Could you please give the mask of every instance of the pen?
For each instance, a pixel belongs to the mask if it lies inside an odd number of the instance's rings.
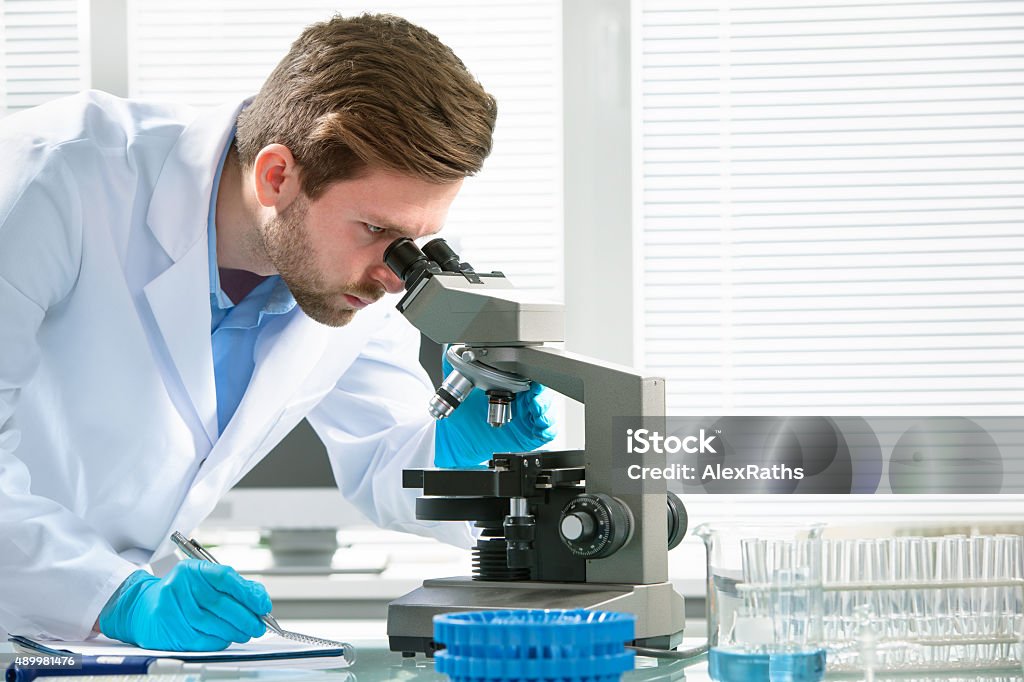
[[[41,668],[12,662],[6,669],[5,682],[29,682],[38,677],[99,675],[106,674],[152,674],[157,674],[159,658],[149,656],[81,656],[81,667]]]
[[[180,550],[190,558],[194,559],[207,561],[212,563],[219,564],[219,562],[196,541],[186,538],[181,532],[176,531],[172,534],[171,539]],[[284,636],[284,632],[272,615],[268,613],[259,616],[263,623],[271,630],[280,636]]]
[[[91,675],[83,677],[81,682],[208,682],[212,680],[231,679],[258,679],[258,682],[292,682],[298,678],[315,676],[318,682],[352,682],[354,677],[347,673],[306,670],[245,670],[233,669],[225,671],[218,669],[211,670],[207,669],[197,673],[161,674],[155,680],[143,675],[110,675]],[[40,674],[32,682],[47,682],[50,678]]]

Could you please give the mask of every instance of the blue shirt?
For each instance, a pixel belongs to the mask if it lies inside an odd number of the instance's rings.
[[[210,279],[211,335],[219,433],[223,433],[241,401],[254,371],[254,349],[261,328],[274,316],[288,314],[296,307],[296,301],[279,276],[267,277],[236,305],[221,289],[219,271],[217,264],[215,214],[219,183],[228,151],[235,136],[232,132],[219,161],[211,194],[208,223],[208,242]]]

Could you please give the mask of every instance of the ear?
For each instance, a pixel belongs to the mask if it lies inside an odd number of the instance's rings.
[[[282,211],[294,201],[301,193],[300,173],[298,165],[290,150],[285,145],[274,143],[261,149],[253,164],[253,181],[256,198],[263,207],[272,208]]]

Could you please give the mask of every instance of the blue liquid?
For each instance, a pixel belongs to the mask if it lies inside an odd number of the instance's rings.
[[[754,653],[716,648],[712,648],[708,655],[710,677],[718,682],[818,682],[823,679],[825,673],[826,653],[824,649],[790,653]]]

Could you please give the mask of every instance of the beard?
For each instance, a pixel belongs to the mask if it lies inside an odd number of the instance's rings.
[[[340,327],[349,323],[357,311],[346,304],[343,295],[347,294],[371,301],[379,299],[384,293],[379,287],[351,284],[332,289],[315,266],[316,255],[310,244],[305,224],[309,204],[305,196],[300,196],[284,211],[260,226],[257,232],[261,248],[291,292],[301,310],[314,321],[332,327]]]

